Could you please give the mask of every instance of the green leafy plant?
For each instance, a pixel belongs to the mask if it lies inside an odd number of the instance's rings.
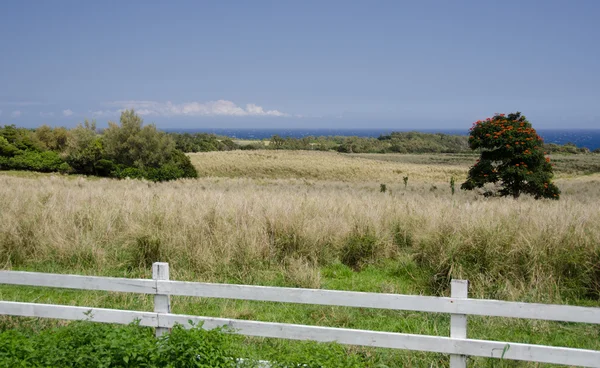
[[[481,149],[481,157],[469,171],[467,181],[460,186],[464,190],[472,190],[476,188],[483,188],[487,183],[499,184],[500,188],[497,192],[487,188],[486,195],[512,196],[517,199],[523,193],[531,195],[538,199],[542,198],[559,199],[560,191],[552,182],[553,172],[550,159],[544,156],[542,139],[524,116],[518,112],[507,115],[499,114],[485,120],[475,122],[471,130],[469,141],[470,148],[474,150]]]
[[[382,183],[381,185],[380,183],[380,191],[381,193],[385,193],[387,190],[387,185]]]

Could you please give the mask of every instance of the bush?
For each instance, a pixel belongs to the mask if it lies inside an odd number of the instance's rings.
[[[165,133],[158,131],[154,125],[143,126],[143,120],[132,110],[127,110],[121,113],[120,121],[120,125],[109,121],[109,128],[104,131],[103,136],[103,146],[106,157],[116,163],[124,165],[128,167],[134,167],[141,169],[148,167],[157,168],[169,161],[171,153],[175,150],[175,143],[173,139]]]
[[[104,159],[99,159],[95,164],[95,171],[96,175],[100,176],[107,177],[113,176],[114,171],[116,170],[116,166],[112,161]]]
[[[90,175],[95,175],[97,171],[96,166],[97,161],[101,160],[103,155],[103,146],[101,137],[96,133],[96,125],[95,121],[89,122],[86,120],[84,124],[80,124],[69,132],[65,150],[65,158],[67,162],[78,173]]]
[[[5,169],[24,170],[44,172],[69,172],[71,169],[69,165],[62,160],[58,154],[52,151],[41,152],[29,151],[22,151],[14,156],[0,161],[0,169]]]
[[[0,156],[8,157],[12,157],[13,156],[19,152],[19,151],[20,150],[10,143],[9,143],[7,139],[1,136],[0,137]]]
[[[197,177],[196,169],[185,154],[175,148],[175,142],[171,136],[157,130],[154,125],[143,126],[143,120],[132,111],[127,110],[121,114],[120,125],[109,123],[109,127],[104,133],[102,141],[106,157],[118,167],[113,172],[114,177],[123,178],[127,177],[134,178],[144,178],[154,181],[166,181],[181,178],[193,178]]]

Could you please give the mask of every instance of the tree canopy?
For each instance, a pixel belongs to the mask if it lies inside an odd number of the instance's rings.
[[[512,196],[517,199],[522,193],[531,195],[538,199],[542,198],[559,199],[560,191],[552,182],[553,172],[550,160],[543,151],[543,141],[531,124],[520,112],[507,114],[499,114],[485,120],[475,122],[470,130],[469,145],[472,150],[481,150],[480,159],[470,168],[467,181],[460,186],[464,190],[472,190],[476,188],[481,188],[490,183],[498,185],[495,189],[488,189],[484,195]]]

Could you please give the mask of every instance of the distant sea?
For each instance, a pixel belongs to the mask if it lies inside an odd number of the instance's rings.
[[[233,129],[219,128],[211,129],[207,128],[205,129],[169,129],[166,131],[184,133],[210,133],[240,139],[268,139],[275,135],[286,137],[301,138],[307,136],[348,136],[371,137],[378,137],[396,131],[416,131],[428,133],[441,133],[453,135],[468,135],[468,131],[464,130],[439,130],[417,129],[409,130],[387,129],[280,129],[276,129],[272,128],[268,129]],[[559,144],[572,143],[580,147],[586,147],[592,150],[600,148],[600,129],[595,130],[537,130],[546,143],[554,143]]]

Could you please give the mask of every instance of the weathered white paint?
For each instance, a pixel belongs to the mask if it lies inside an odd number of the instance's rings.
[[[297,340],[311,340],[321,342],[336,342],[342,344],[442,353],[506,359],[591,367],[600,367],[600,351],[491,341],[465,339],[383,332],[312,326],[238,320],[219,318],[178,315],[171,314],[167,316],[161,316],[160,323],[165,327],[171,327],[176,323],[189,327],[188,320],[196,324],[203,322],[203,328],[208,329],[224,326],[228,327],[243,335],[261,337],[279,338]]]
[[[161,313],[171,313],[170,299],[170,295],[160,294],[154,294],[154,312]],[[169,280],[169,264],[162,262],[155,262],[152,266],[152,274],[153,280]],[[169,332],[169,328],[158,327],[155,332],[157,337],[159,337],[168,332]]]
[[[7,315],[72,320],[87,320],[95,322],[123,324],[128,324],[140,319],[140,325],[151,327],[158,327],[158,321],[157,314],[152,312],[145,312],[84,307],[42,304],[4,301],[0,301],[0,315]]]
[[[450,338],[467,339],[467,315],[463,314],[451,314]],[[451,298],[468,298],[468,280],[451,280]],[[450,357],[450,368],[466,368],[467,364],[467,357],[464,355],[460,355],[452,354]]]
[[[173,281],[164,282],[160,280],[157,284],[158,292],[173,295],[221,298],[311,304],[398,310],[490,316],[521,318],[600,324],[600,308],[581,307],[562,305],[553,305],[486,300],[409,295],[308,289],[239,285]]]
[[[148,294],[156,294],[156,282],[152,280],[89,276],[53,274],[31,272],[13,271],[0,271],[0,284],[24,285],[75,289],[94,290],[121,292],[128,292]]]
[[[0,271],[0,283],[10,284],[127,292],[135,292],[140,293],[236,299],[354,307],[473,315],[519,318],[600,324],[600,308],[513,302],[471,299],[437,297],[413,295],[387,294],[326,290],[204,283],[175,281],[162,281],[70,275],[57,275],[38,273],[11,271]]]

